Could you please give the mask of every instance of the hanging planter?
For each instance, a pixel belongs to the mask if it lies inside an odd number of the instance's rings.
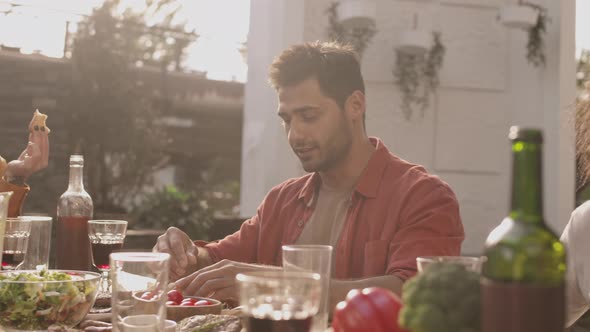
[[[343,0],[337,7],[337,14],[340,24],[342,24],[345,29],[361,29],[374,26],[376,21],[376,5],[374,1],[370,0]]]
[[[429,99],[439,85],[439,78],[438,74],[444,60],[445,48],[442,42],[440,32],[434,32],[429,35],[429,46],[427,50],[420,53],[416,52],[419,48],[404,48],[396,47],[396,63],[393,73],[394,78],[401,95],[401,108],[404,115],[407,120],[411,120],[415,107],[418,107],[422,116],[429,103]]]
[[[358,14],[361,12],[367,12],[367,7],[373,1],[367,0],[357,1],[333,2],[326,11],[329,22],[327,30],[328,38],[332,40],[350,44],[361,57],[362,55],[377,31],[375,25],[375,21],[374,16],[371,17],[366,14]],[[355,6],[359,6],[357,11],[351,9]],[[348,8],[344,10],[340,9],[343,6]],[[339,15],[345,15],[345,20]],[[371,15],[374,15],[374,3],[373,10]],[[362,9],[363,5],[365,9]]]
[[[502,24],[510,28],[529,29],[536,25],[539,18],[539,14],[538,10],[531,6],[527,5],[520,4],[518,5],[512,5],[501,8],[499,16],[499,19]]]
[[[431,48],[432,44],[432,33],[424,30],[403,30],[399,36],[398,43],[395,48],[399,52],[404,54],[417,55],[421,55],[427,52]]]
[[[544,67],[546,63],[546,57],[544,51],[544,41],[543,36],[546,31],[546,25],[549,20],[547,16],[547,10],[543,7],[520,0],[518,5],[507,6],[502,8],[498,17],[501,22],[507,27],[524,29],[528,33],[527,50],[526,58],[529,63],[536,67]]]

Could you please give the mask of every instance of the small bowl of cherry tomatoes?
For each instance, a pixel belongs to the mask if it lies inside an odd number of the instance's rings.
[[[221,302],[215,299],[192,296],[183,296],[180,291],[174,289],[167,292],[168,301],[166,302],[167,312],[167,319],[179,321],[185,318],[197,315],[214,314],[220,314],[223,306]]]

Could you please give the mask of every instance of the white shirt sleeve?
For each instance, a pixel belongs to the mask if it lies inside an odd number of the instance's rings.
[[[569,327],[585,313],[590,307],[590,200],[580,206],[572,213],[569,221],[560,239],[565,244],[567,256],[566,303],[566,326]]]

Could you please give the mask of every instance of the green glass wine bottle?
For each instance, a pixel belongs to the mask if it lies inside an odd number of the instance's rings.
[[[549,229],[543,218],[542,179],[542,134],[540,130],[511,127],[509,137],[512,143],[513,164],[512,175],[512,195],[509,215],[491,232],[486,240],[481,282],[482,310],[482,332],[558,332],[564,330],[566,253],[564,247],[554,232]]]

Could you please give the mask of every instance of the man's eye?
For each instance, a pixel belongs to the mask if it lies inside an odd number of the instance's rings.
[[[303,115],[303,117],[302,117],[305,122],[311,122],[317,119],[317,116],[313,115]]]

